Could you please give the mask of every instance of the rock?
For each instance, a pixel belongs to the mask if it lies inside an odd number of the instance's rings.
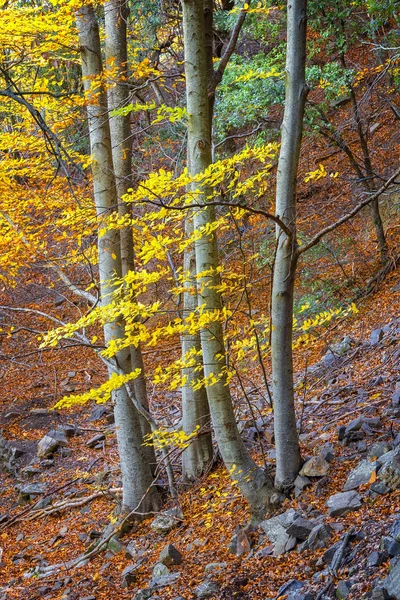
[[[371,595],[369,596],[370,600],[393,600],[393,597],[389,595],[385,589],[381,587],[375,587],[372,591]]]
[[[400,562],[398,562],[392,569],[389,574],[387,578],[382,581],[382,587],[386,590],[389,595],[393,596],[396,600],[400,600]]]
[[[183,519],[183,514],[180,507],[174,507],[170,509],[161,513],[155,518],[151,524],[151,528],[158,533],[162,534],[166,534],[174,528],[180,525]]]
[[[370,335],[370,340],[369,340],[371,345],[374,345],[378,343],[383,339],[385,331],[381,328],[376,328],[378,329],[373,330]]]
[[[324,460],[325,460],[330,463],[334,460],[335,452],[333,446],[330,444],[326,444],[321,450],[320,454]]]
[[[176,548],[176,547],[171,544],[167,544],[163,549],[160,554],[159,558],[159,562],[168,567],[172,565],[178,565],[182,563],[182,556],[180,552]]]
[[[41,510],[51,505],[53,501],[53,500],[52,496],[46,496],[38,501],[33,507],[34,510]]]
[[[38,483],[34,484],[22,484],[15,486],[19,492],[21,500],[30,500],[36,496],[41,495],[45,493],[47,488],[47,485],[43,483]]]
[[[93,436],[86,444],[86,446],[90,448],[94,448],[100,443],[104,441],[105,441],[106,438],[104,434],[103,433]]]
[[[392,444],[388,443],[386,443],[380,442],[382,443],[378,443],[374,444],[369,448],[367,457],[370,459],[378,459],[387,453],[392,450]]]
[[[134,564],[126,567],[123,571],[121,575],[122,582],[121,584],[123,588],[127,588],[131,585],[136,582],[137,578],[137,568],[138,568],[136,564]]]
[[[149,600],[153,594],[154,590],[151,588],[142,588],[136,592],[132,600]]]
[[[169,573],[165,575],[153,578],[149,583],[149,587],[153,589],[156,589],[168,586],[175,582],[181,575],[180,571],[175,573]]]
[[[214,596],[219,592],[220,588],[217,582],[210,580],[206,580],[199,585],[199,586],[195,588],[194,593],[197,598],[202,599],[210,598]]]
[[[377,462],[370,462],[366,460],[362,460],[356,468],[351,471],[343,488],[345,492],[355,489],[362,485],[368,484],[371,480],[374,473],[376,474],[377,466]]]
[[[382,552],[374,551],[367,557],[366,566],[370,568],[381,566],[384,560],[385,556]]]
[[[10,515],[8,513],[4,513],[0,515],[0,524],[6,523],[10,518]]]
[[[335,596],[340,600],[342,600],[348,597],[350,593],[350,590],[351,586],[349,582],[342,580],[340,581],[339,581],[336,589]]]
[[[400,543],[396,540],[389,536],[385,536],[381,538],[380,547],[382,551],[386,553],[389,557],[399,556],[400,554]]]
[[[392,460],[399,452],[398,448],[395,448],[381,455],[377,460],[377,462],[381,465],[383,465]]]
[[[313,529],[308,537],[307,542],[306,548],[309,548],[311,550],[316,550],[319,548],[326,548],[332,536],[332,528],[326,523],[322,523],[318,525]]]
[[[126,549],[122,543],[121,543],[117,537],[113,536],[108,542],[107,544],[107,548],[113,555],[117,554],[126,550]]]
[[[295,478],[294,484],[296,489],[302,491],[307,487],[311,485],[313,485],[312,484],[311,480],[306,477],[299,475]]]
[[[384,482],[387,486],[393,490],[400,488],[400,462],[399,449],[397,447],[389,461],[388,459],[379,472],[379,476],[382,482]],[[379,459],[382,460],[383,456]]]
[[[361,497],[357,492],[353,491],[348,491],[346,492],[340,493],[333,495],[327,500],[326,504],[329,510],[329,516],[333,517],[340,516],[344,515],[350,512],[358,510],[361,506],[362,502]]]
[[[235,528],[235,532],[231,539],[229,548],[231,553],[235,554],[239,557],[250,553],[251,549],[251,544],[250,539],[247,534],[245,530],[239,525]]]
[[[99,404],[94,407],[89,418],[90,421],[95,421],[99,420],[103,417],[113,412],[111,407],[107,405],[101,404]]]
[[[220,562],[222,563],[210,563],[205,566],[205,571],[207,574],[212,573],[219,573],[223,571],[227,568],[228,563],[224,562]]]
[[[393,523],[389,531],[390,536],[397,541],[400,542],[400,516],[398,515],[397,514],[397,518]]]
[[[302,517],[299,517],[287,528],[286,532],[289,536],[293,536],[298,539],[303,540],[307,539],[313,529],[315,524]]]
[[[67,439],[64,433],[52,430],[48,433],[42,437],[38,444],[37,454],[39,458],[46,458],[53,454],[58,448],[67,445]]]
[[[59,431],[63,431],[66,437],[69,438],[73,437],[78,434],[79,430],[79,428],[74,425],[70,424],[64,424],[66,425],[62,425],[59,429]]]
[[[296,544],[296,538],[288,534],[287,531],[288,527],[301,515],[293,509],[289,509],[288,511],[270,519],[264,521],[260,523],[260,526],[263,530],[267,538],[274,546],[274,550],[273,553],[275,557],[294,548]]]
[[[304,583],[296,579],[293,579],[288,582],[282,585],[279,589],[277,593],[277,597],[279,598],[280,596],[287,595],[291,592],[295,592],[304,587]]]
[[[385,495],[391,491],[390,488],[383,483],[381,482],[374,482],[370,487],[370,491],[376,494],[383,495]]]
[[[320,455],[313,457],[306,462],[301,469],[299,475],[307,477],[322,477],[326,475],[329,471],[330,467],[329,463]]]

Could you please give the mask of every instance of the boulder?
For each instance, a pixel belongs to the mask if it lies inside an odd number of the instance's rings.
[[[326,475],[329,471],[330,465],[322,456],[318,455],[313,457],[307,461],[305,463],[300,471],[299,475],[306,477],[322,477]]]
[[[222,563],[210,563],[205,566],[205,573],[209,574],[212,573],[219,573],[223,571],[227,568],[228,563],[224,562],[220,562]]]
[[[327,500],[326,504],[329,510],[329,515],[332,517],[341,516],[346,514],[350,512],[358,510],[361,506],[362,502],[361,497],[357,492],[353,491],[348,491],[346,492],[340,493],[333,495]]]
[[[152,570],[152,579],[156,578],[163,577],[170,574],[170,571],[166,565],[162,563],[156,563]]]
[[[210,579],[202,582],[199,586],[195,588],[194,593],[197,599],[202,599],[211,598],[219,593],[220,587],[217,582]]]
[[[151,588],[142,588],[136,592],[132,600],[149,600],[153,594],[154,590]]]
[[[304,587],[304,583],[296,579],[293,579],[288,582],[282,585],[279,589],[277,593],[277,597],[279,598],[282,596],[287,595],[292,592],[295,592],[299,590],[303,587]]]
[[[396,600],[400,600],[400,562],[398,562],[392,569],[389,574],[387,578],[382,581],[382,587],[386,590],[389,595],[394,597]]]
[[[182,510],[178,507],[174,507],[170,509],[161,513],[155,518],[151,524],[151,528],[156,532],[165,535],[174,528],[180,525],[183,519],[183,515]]]
[[[374,345],[380,342],[383,339],[385,331],[381,328],[377,328],[372,331],[370,335],[370,340],[369,340],[371,345]]]
[[[385,556],[382,552],[374,551],[367,557],[366,566],[370,568],[377,567],[381,566],[385,558]]]
[[[93,436],[86,444],[86,446],[90,448],[95,448],[95,447],[106,439],[105,435],[103,433]]]
[[[307,546],[310,550],[314,550],[326,547],[330,540],[332,536],[332,529],[329,524],[322,523],[313,528],[307,540]]]
[[[340,600],[344,600],[345,599],[349,596],[350,592],[351,585],[348,581],[340,580],[336,588],[335,597]]]
[[[379,476],[382,482],[384,482],[387,486],[393,490],[400,488],[400,448],[396,448],[389,460],[386,461],[383,466],[379,472]],[[379,459],[382,460],[383,456]]]
[[[295,520],[286,530],[286,532],[289,536],[293,536],[298,539],[303,540],[307,539],[314,527],[314,523],[300,516],[300,517]]]
[[[51,430],[39,441],[37,450],[37,454],[39,458],[46,458],[52,455],[58,448],[67,446],[67,438],[64,432],[59,430]]]
[[[363,485],[370,483],[372,477],[375,472],[376,475],[377,466],[377,462],[370,462],[367,460],[362,460],[356,468],[351,471],[343,488],[345,492],[355,489]]]
[[[159,562],[168,567],[174,565],[178,565],[182,563],[182,554],[178,551],[176,547],[171,544],[167,544],[163,549],[160,554],[159,558]]]
[[[400,543],[396,540],[390,536],[383,536],[381,539],[380,546],[381,550],[386,553],[389,557],[393,557],[398,556],[400,555]]]
[[[127,588],[131,585],[136,582],[137,578],[137,568],[138,568],[136,564],[134,564],[126,567],[123,571],[121,575],[121,580],[122,580],[121,584],[123,588]]]

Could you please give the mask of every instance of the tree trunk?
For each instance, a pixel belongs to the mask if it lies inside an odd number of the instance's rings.
[[[210,319],[209,327],[201,330],[201,345],[203,354],[204,372],[206,379],[213,375],[217,381],[207,387],[207,393],[215,435],[224,463],[249,503],[252,515],[257,518],[261,517],[267,508],[277,501],[278,497],[268,476],[254,462],[245,448],[237,427],[230,393],[225,374],[226,364],[222,325]],[[190,175],[194,175],[203,172],[211,163],[211,149],[207,65],[203,5],[203,0],[183,0],[183,19],[188,125],[188,159]],[[213,314],[221,309],[221,298],[215,287],[220,282],[217,274],[218,260],[216,237],[214,233],[204,236],[195,243],[196,269],[199,274],[206,271],[208,275],[198,276],[197,280],[199,305],[205,313]],[[206,204],[208,190],[197,185],[196,202],[204,203],[204,209],[194,211],[194,226],[197,230],[215,220],[215,212],[213,207]]]
[[[105,54],[108,63],[113,65],[115,71],[114,84],[108,89],[108,107],[109,111],[123,107],[129,104],[128,71],[127,40],[127,28],[126,21],[128,14],[125,0],[110,0],[104,5],[106,38],[105,45]],[[132,185],[131,163],[132,151],[130,119],[130,114],[110,117],[109,121],[112,144],[112,156],[117,192],[118,212],[121,217],[131,213],[131,207],[121,199]],[[133,381],[133,388],[137,401],[148,411],[149,409],[143,360],[140,346],[131,348],[131,370],[141,369],[141,375]],[[122,276],[135,269],[132,231],[130,227],[124,227],[119,231],[121,248],[121,268]],[[154,473],[156,469],[156,458],[153,446],[143,446],[143,452]],[[151,433],[151,425],[142,415],[138,414],[141,431],[143,436]]]
[[[276,474],[275,485],[282,490],[289,488],[298,474],[302,461],[299,448],[294,401],[292,344],[293,324],[293,305],[294,287],[297,258],[296,223],[296,182],[303,126],[304,109],[307,92],[305,81],[306,36],[306,0],[292,0],[288,5],[286,76],[286,92],[284,116],[282,127],[281,146],[278,167],[276,197],[276,213],[292,232],[290,237],[277,225],[276,230],[277,244],[273,280],[271,319],[272,380],[274,403],[274,423],[276,450]]]
[[[91,153],[93,158],[92,167],[95,204],[99,226],[112,212],[117,210],[117,191],[112,158],[107,99],[102,80],[102,64],[98,25],[92,4],[77,10],[76,16],[82,62],[82,71],[85,91],[88,97],[87,108]],[[141,445],[142,437],[136,412],[125,388],[124,386],[114,392],[116,433],[120,457],[123,488],[123,512],[135,510],[145,512],[158,509],[160,505],[157,491],[153,484],[153,477],[149,466],[145,461]],[[118,230],[107,230],[105,234],[98,237],[99,273],[101,299],[102,305],[106,305],[111,299],[114,289],[112,282],[114,275],[120,277],[122,272],[120,238]],[[123,327],[117,322],[107,324],[104,328],[105,343],[123,336]],[[131,372],[129,351],[121,351],[115,358],[119,368]]]
[[[182,369],[182,376],[186,378],[186,382],[182,388],[182,426],[185,433],[190,434],[199,428],[198,434],[182,454],[182,462],[183,476],[186,481],[194,481],[206,472],[212,462],[213,454],[212,441],[210,427],[210,413],[206,389],[203,387],[198,390],[194,390],[192,385],[196,380],[204,378],[204,373],[201,356],[195,356],[195,365]],[[185,248],[183,269],[186,277],[185,285],[184,302],[182,317],[185,318],[190,314],[196,311],[198,303],[196,280],[196,263],[194,247]],[[188,353],[193,350],[197,352],[201,349],[200,337],[198,333],[194,334],[184,333],[181,340],[183,361]],[[188,237],[193,233],[193,215],[188,214],[185,221],[185,230]]]

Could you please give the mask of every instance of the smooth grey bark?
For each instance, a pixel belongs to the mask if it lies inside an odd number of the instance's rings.
[[[226,363],[222,324],[210,320],[208,327],[201,330],[201,341],[205,378],[215,375],[217,382],[207,387],[207,393],[215,436],[224,462],[249,504],[253,516],[259,518],[275,503],[279,500],[271,481],[265,472],[256,465],[245,448],[237,427],[230,392],[225,373]],[[188,125],[188,161],[190,174],[194,175],[202,172],[212,163],[211,150],[207,64],[203,7],[203,0],[182,0]],[[220,281],[217,273],[218,259],[216,234],[205,235],[195,243],[196,266],[198,274],[206,272],[206,275],[198,275],[197,279],[199,308],[206,314],[212,315],[221,308],[221,299],[216,287]],[[214,206],[207,206],[206,201],[209,191],[203,186],[198,185],[196,189],[195,202],[204,204],[204,208],[196,210],[194,214],[194,228],[198,230],[215,219]]]
[[[304,109],[307,92],[305,79],[306,39],[306,0],[293,0],[287,4],[287,30],[286,85],[285,106],[281,137],[281,147],[278,165],[276,196],[276,214],[287,226],[290,231],[290,236],[276,224],[276,254],[274,267],[271,306],[271,333],[272,379],[274,406],[274,424],[276,451],[276,472],[275,485],[283,491],[292,485],[302,464],[297,432],[294,400],[292,344],[293,326],[293,301],[295,276],[297,260],[296,221],[296,182],[302,135]]]
[[[94,194],[98,223],[101,224],[113,212],[117,210],[117,192],[112,157],[107,98],[101,79],[103,71],[98,24],[92,5],[86,5],[77,11],[76,15],[82,64],[82,72],[85,91],[89,98],[87,106],[91,152],[93,158],[92,167]],[[145,512],[158,509],[160,505],[157,489],[153,484],[153,477],[149,466],[145,460],[142,449],[142,437],[137,413],[124,386],[114,392],[116,432],[121,466],[123,489],[122,511],[127,512],[134,510]],[[121,276],[121,253],[119,232],[115,230],[107,230],[105,234],[98,237],[98,255],[101,301],[104,306],[111,300],[114,289],[112,281],[114,276]],[[116,321],[104,325],[104,336],[106,344],[112,340],[123,336],[123,327]],[[131,371],[129,349],[116,354],[115,360],[119,369],[127,373]]]
[[[202,357],[197,355],[194,359],[194,364],[182,369],[182,376],[188,379],[182,387],[182,427],[184,432],[189,435],[199,427],[198,433],[187,448],[182,452],[182,473],[185,481],[194,481],[207,471],[213,459],[213,452],[210,425],[210,413],[206,389],[202,387],[197,390],[193,389],[193,385],[197,379],[203,379]],[[184,320],[190,314],[196,311],[198,303],[196,280],[196,264],[195,251],[193,247],[185,248],[183,270],[186,275],[185,286],[186,290],[183,296],[183,307],[182,316]],[[199,334],[183,333],[181,337],[182,353],[183,360],[193,349],[196,353],[202,348]],[[187,214],[185,221],[185,232],[188,237],[193,233],[193,221],[192,214]]]
[[[127,36],[127,18],[129,13],[125,0],[109,0],[104,6],[106,39],[105,44],[105,55],[109,64],[113,63],[115,78],[107,92],[109,112],[129,104]],[[132,153],[130,115],[112,115],[109,119],[113,165],[117,191],[118,215],[123,216],[131,214],[131,206],[122,200],[127,191],[132,185],[131,163]],[[133,381],[133,388],[137,401],[148,411],[149,409],[143,359],[140,346],[136,347],[132,346],[130,350],[131,358],[131,370],[141,369],[141,375]],[[135,269],[132,231],[130,227],[125,227],[119,230],[121,253],[121,270],[122,276]],[[153,446],[143,446],[143,452],[154,473],[156,469],[156,458]],[[138,416],[143,437],[151,433],[151,425],[140,413]]]

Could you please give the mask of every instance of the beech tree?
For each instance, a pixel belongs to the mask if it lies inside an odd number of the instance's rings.
[[[76,17],[82,61],[82,72],[87,100],[86,106],[88,117],[91,152],[94,195],[99,227],[114,212],[118,211],[118,197],[117,186],[121,190],[125,184],[123,177],[126,172],[121,156],[123,151],[122,140],[116,126],[112,128],[117,136],[117,140],[111,140],[107,98],[103,80],[103,69],[98,25],[93,6],[89,4],[77,10]],[[146,461],[142,444],[143,438],[138,409],[134,405],[126,387],[123,386],[114,391],[114,411],[123,485],[122,512],[146,512],[159,509],[160,504],[157,490],[153,483],[153,477],[150,464]],[[113,278],[122,276],[121,245],[121,238],[117,229],[107,229],[98,235],[98,255],[99,275],[102,305],[106,306],[112,298],[114,291]],[[104,336],[106,344],[124,336],[124,323],[117,319],[104,325]],[[126,374],[131,372],[131,349],[124,348],[117,353],[114,360],[119,370]],[[108,30],[118,31],[115,15],[116,4],[111,4],[108,13]],[[125,268],[131,267],[130,246],[129,240],[123,247]],[[124,42],[120,37],[114,49],[123,53],[118,66],[125,70],[124,51],[117,46]],[[118,174],[116,179],[112,150],[113,145],[117,146],[114,155]]]
[[[246,498],[254,517],[259,517],[264,514],[267,507],[272,507],[279,499],[270,478],[253,460],[246,449],[238,431],[229,388],[227,381],[224,341],[221,322],[211,317],[222,308],[220,295],[217,289],[219,281],[217,244],[215,232],[203,234],[195,243],[195,249],[199,308],[210,315],[209,327],[201,329],[201,343],[203,358],[205,379],[215,377],[213,384],[207,386],[207,394],[215,436],[225,465],[239,485],[240,490]],[[208,92],[208,80],[203,0],[182,0],[188,127],[188,165],[190,176],[204,172],[212,163],[210,129],[210,112]],[[210,190],[201,185],[192,187],[197,203],[205,207],[193,212],[194,230],[201,231],[215,220],[215,207],[206,205]]]
[[[293,333],[293,304],[295,277],[298,257],[298,245],[296,235],[296,184],[303,127],[303,119],[307,88],[305,81],[306,41],[306,0],[294,0],[287,4],[287,43],[285,76],[286,80],[285,107],[281,133],[281,148],[279,157],[276,190],[276,214],[287,227],[285,232],[279,224],[276,225],[276,254],[274,263],[271,306],[271,333],[272,377],[274,404],[274,422],[276,453],[276,485],[283,489],[291,486],[301,466],[301,460],[296,423],[293,383],[293,359],[292,355]]]

